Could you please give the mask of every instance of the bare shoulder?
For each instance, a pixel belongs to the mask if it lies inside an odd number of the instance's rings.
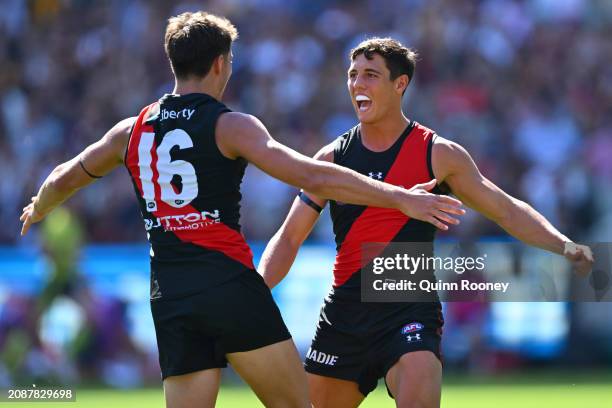
[[[227,112],[218,117],[215,133],[222,136],[229,136],[249,134],[253,129],[260,128],[264,128],[262,122],[256,117],[252,115],[239,112]]]
[[[134,117],[129,117],[122,120],[117,123],[113,128],[113,129],[117,129],[117,131],[129,133],[135,122],[137,118],[136,116],[132,116]]]
[[[466,149],[459,144],[455,142],[448,139],[442,137],[438,135],[433,142],[432,154],[448,159],[452,158],[456,156],[460,156],[467,153]]]
[[[131,117],[123,119],[116,124],[106,133],[105,137],[110,143],[115,144],[123,144],[127,147],[128,139],[129,141],[130,132],[137,118],[138,117]]]
[[[215,128],[215,136],[216,144],[223,156],[232,160],[241,157],[245,157],[245,149],[248,150],[249,146],[261,141],[265,140],[268,135],[266,128],[258,118],[252,115],[239,112],[227,112],[219,116]]]
[[[137,117],[129,117],[120,121],[111,128],[105,135],[101,141],[102,145],[114,152],[117,158],[121,162],[123,162],[125,153],[129,142],[130,133]]]
[[[315,154],[313,158],[317,160],[332,162],[334,161],[334,151],[337,141],[335,141],[323,147]]]
[[[433,140],[432,155],[432,164],[436,175],[442,175],[450,173],[454,169],[459,168],[471,163],[472,160],[467,150],[459,144],[443,137],[438,136]]]

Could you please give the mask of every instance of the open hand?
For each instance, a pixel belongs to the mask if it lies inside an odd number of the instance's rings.
[[[40,221],[44,218],[44,214],[40,214],[36,209],[35,205],[37,198],[35,195],[31,200],[31,201],[27,206],[23,208],[23,212],[19,220],[23,222],[21,232],[21,236],[24,236],[28,231],[31,225]]]
[[[409,189],[410,198],[402,209],[405,214],[413,218],[430,223],[442,230],[448,230],[448,224],[455,225],[459,224],[460,220],[450,215],[464,215],[465,211],[462,207],[462,202],[456,199],[443,195],[435,195],[428,192],[436,186],[437,180],[434,179],[426,183],[418,184]]]

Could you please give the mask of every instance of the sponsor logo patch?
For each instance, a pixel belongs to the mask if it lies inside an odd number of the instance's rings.
[[[162,228],[166,231],[197,230],[221,222],[220,212],[217,208],[212,212],[204,211],[195,213],[172,215],[149,219],[147,218],[144,219],[146,231],[149,231],[155,228]]]
[[[168,119],[176,119],[183,118],[189,121],[194,113],[195,113],[195,109],[189,109],[185,108],[185,109],[177,111],[165,109],[162,109],[160,113],[161,117],[160,122]]]
[[[315,362],[320,363],[327,365],[334,366],[339,358],[337,355],[333,355],[329,354],[310,348],[306,354],[306,358]]]

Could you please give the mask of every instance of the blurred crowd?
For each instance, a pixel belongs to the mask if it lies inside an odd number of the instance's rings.
[[[18,290],[10,290],[0,283],[0,388],[18,384],[57,384],[102,383],[116,387],[133,387],[142,385],[145,380],[159,379],[159,368],[146,296],[141,296],[135,303],[120,295],[121,289],[115,289],[115,296],[105,296],[94,289],[92,280],[84,275],[79,261],[82,255],[83,231],[79,220],[65,208],[60,208],[49,215],[41,225],[40,231],[41,245],[44,254],[38,257],[44,259],[45,279],[35,293],[24,293]],[[139,336],[141,321],[149,326],[145,337]],[[22,279],[33,278],[24,273]]]
[[[180,12],[203,9],[229,17],[239,29],[241,35],[234,47],[234,72],[224,100],[230,108],[259,116],[276,139],[310,156],[356,123],[346,88],[347,51],[368,36],[390,36],[417,50],[420,56],[415,75],[404,100],[407,115],[466,147],[485,175],[513,195],[531,203],[565,233],[576,240],[612,241],[612,40],[612,2],[605,0],[373,0],[362,1],[290,0],[216,0],[207,2],[43,0],[2,0],[0,30],[0,245],[30,245],[40,234],[18,239],[20,211],[55,165],[74,156],[122,118],[136,115],[141,108],[173,89],[172,75],[163,51],[163,34],[167,18]],[[77,276],[72,263],[61,264],[62,255],[54,259],[55,271],[40,298],[11,298],[3,304],[0,328],[0,385],[18,380],[20,366],[29,377],[38,372],[43,377],[101,376],[108,382],[141,377],[129,374],[136,369],[153,379],[157,374],[154,351],[147,354],[126,336],[126,305],[117,299],[99,298]],[[144,242],[145,234],[127,172],[119,170],[75,196],[68,205],[83,223],[87,242]],[[248,241],[265,241],[276,231],[296,191],[250,166],[243,188],[243,228]],[[448,310],[449,327],[467,326],[452,331],[466,337],[464,355],[477,340],[485,311],[467,303]],[[67,355],[43,353],[45,318],[54,314],[75,313],[69,341],[57,347],[69,350]],[[464,237],[499,234],[496,226],[471,212],[458,230],[450,232]],[[313,238],[330,240],[329,218],[322,216]],[[64,357],[75,364],[59,364]]]
[[[612,71],[612,3],[605,0],[441,0],[367,1],[229,0],[204,2],[39,0],[4,0],[0,21],[0,182],[0,244],[31,243],[18,239],[20,211],[53,167],[76,154],[124,117],[136,115],[142,107],[173,90],[172,76],[163,51],[163,33],[167,17],[183,11],[203,9],[230,17],[241,33],[234,47],[234,72],[224,100],[231,108],[258,115],[276,138],[309,156],[356,123],[346,88],[347,50],[368,36],[393,36],[421,54],[414,79],[405,98],[405,113],[412,118],[467,147],[484,174],[510,193],[529,202],[573,239],[609,240],[612,229]],[[70,205],[84,220],[90,242],[138,241],[146,239],[126,171],[120,170],[74,197]],[[243,227],[248,240],[267,240],[279,225],[296,191],[250,167],[243,189]],[[496,227],[479,216],[471,215],[458,231],[467,235],[496,234]],[[329,237],[326,216],[314,237]]]

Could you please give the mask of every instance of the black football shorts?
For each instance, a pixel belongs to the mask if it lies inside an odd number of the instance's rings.
[[[253,350],[291,338],[269,289],[259,274],[255,270],[250,270],[223,284],[187,297],[176,299],[162,299],[151,301],[151,307],[156,333],[162,378],[190,373],[206,369],[227,367],[225,354]]]
[[[375,389],[379,378],[384,377],[388,371],[403,355],[414,351],[429,350],[441,360],[440,344],[442,332],[443,320],[440,303],[365,303],[345,301],[334,301],[326,299],[321,311],[316,333],[305,359],[305,369],[309,373],[356,382],[362,395],[366,395]]]

